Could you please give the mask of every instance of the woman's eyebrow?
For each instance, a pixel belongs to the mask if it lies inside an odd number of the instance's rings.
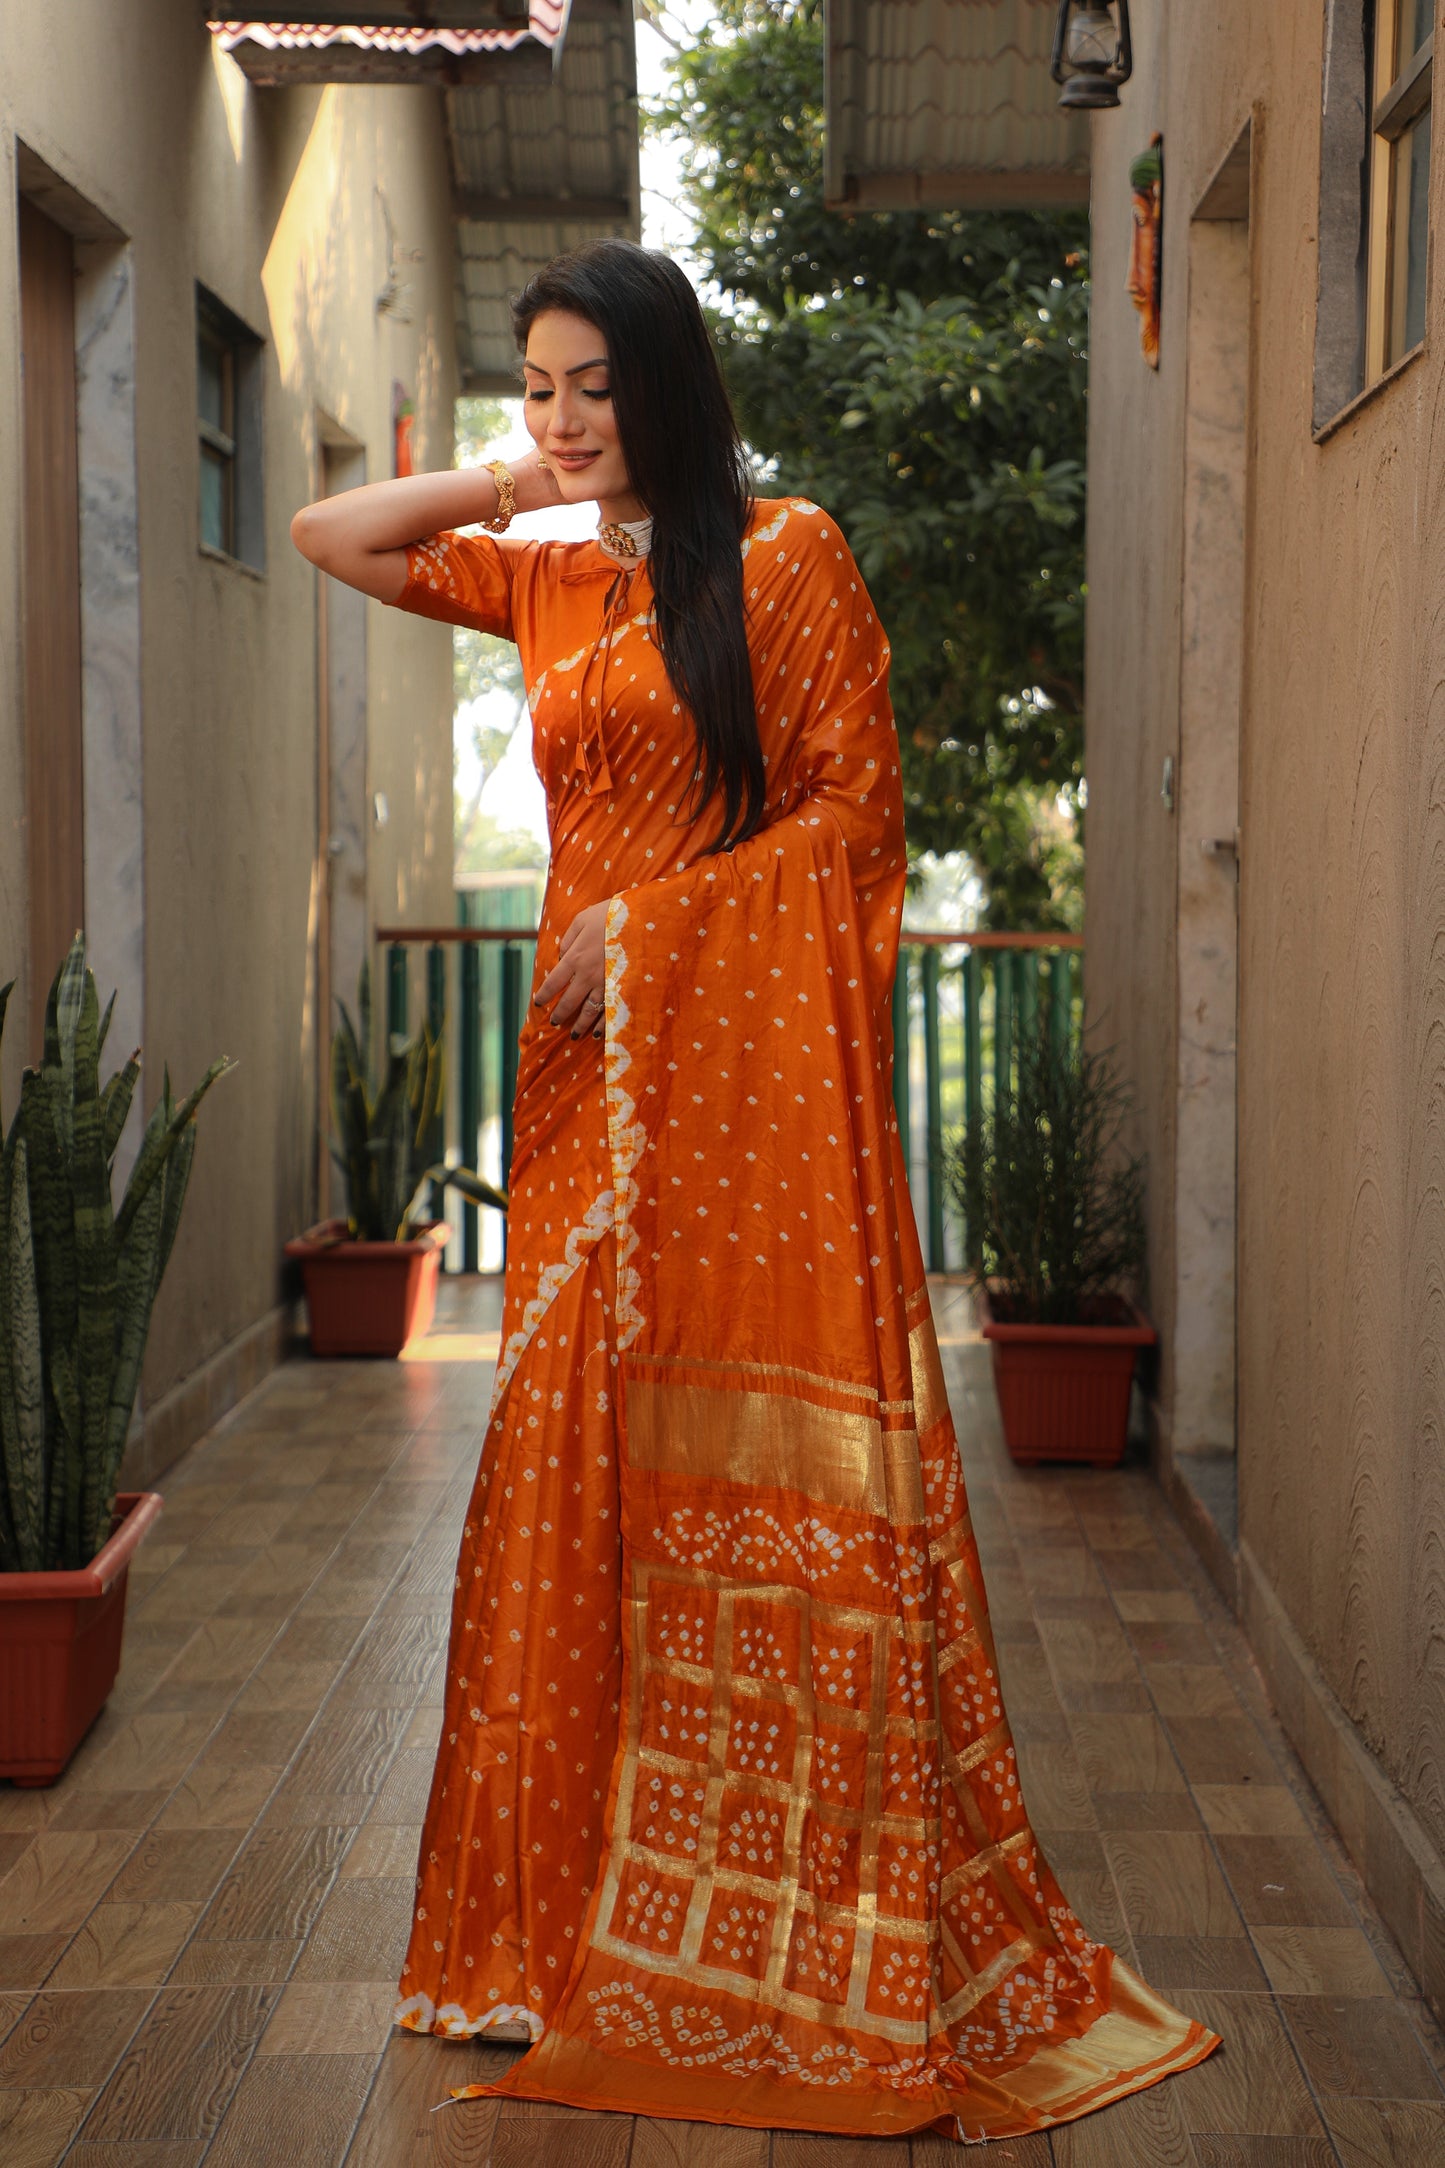
[[[570,368],[564,373],[569,377],[599,368],[606,368],[608,364],[606,356],[602,356]],[[550,379],[550,372],[528,359],[523,359],[523,368]]]

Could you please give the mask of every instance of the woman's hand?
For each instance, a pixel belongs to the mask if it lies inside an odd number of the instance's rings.
[[[534,996],[534,1004],[544,1008],[555,1002],[550,1021],[559,1028],[570,1024],[574,1040],[590,1030],[596,1039],[604,1037],[605,929],[608,904],[605,900],[579,910],[562,936],[558,961],[542,981]]]

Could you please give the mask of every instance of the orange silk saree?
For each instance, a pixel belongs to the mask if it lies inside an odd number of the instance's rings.
[[[1032,2131],[1077,2116],[1204,2058],[1217,2037],[1166,2004],[1074,1918],[1025,1815],[892,1109],[890,1005],[906,864],[885,638],[836,524],[813,504],[759,503],[745,544],[744,587],[768,790],[767,826],[731,852],[708,855],[714,809],[688,820],[691,739],[650,634],[646,567],[624,577],[598,546],[439,538],[413,551],[404,606],[515,638],[521,649],[553,841],[538,976],[578,908],[608,897],[605,1043],[557,1031],[535,1009],[523,1031],[502,1350],[456,1583],[442,1741],[425,1828],[399,2023],[457,2037],[522,2025],[534,2046],[492,2091],[654,2115],[870,2135],[938,2127],[973,2142]]]

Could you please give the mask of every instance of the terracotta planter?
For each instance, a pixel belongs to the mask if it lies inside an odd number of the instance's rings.
[[[1126,1448],[1132,1380],[1138,1349],[1155,1343],[1156,1332],[1134,1305],[1119,1298],[1119,1322],[1062,1326],[1007,1322],[995,1317],[985,1289],[979,1299],[982,1335],[991,1343],[994,1379],[1007,1447],[1015,1462],[1026,1465],[1047,1461],[1066,1461],[1098,1466],[1117,1466]]]
[[[286,1245],[285,1255],[300,1260],[310,1324],[311,1350],[317,1357],[363,1356],[394,1357],[429,1328],[435,1307],[440,1258],[450,1232],[445,1222],[426,1223],[409,1241],[369,1243],[349,1238],[346,1221],[334,1220],[320,1224]]]
[[[159,1493],[118,1493],[112,1537],[87,1567],[74,1571],[0,1574],[0,1775],[23,1787],[48,1786],[60,1776],[110,1694],[119,1668],[129,1565],[135,1551],[163,1508]]]

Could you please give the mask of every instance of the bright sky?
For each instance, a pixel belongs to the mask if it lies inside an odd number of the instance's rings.
[[[691,230],[687,219],[678,207],[679,152],[677,146],[645,133],[641,142],[642,239],[645,246],[667,250],[691,272],[686,244]],[[530,731],[516,727],[505,756],[488,780],[481,802],[482,811],[505,828],[524,828],[546,841],[545,798],[531,759]],[[505,729],[513,723],[516,710],[506,696],[490,696],[459,709],[455,721],[459,789],[469,801],[478,774],[471,736],[478,721]],[[580,537],[596,530],[596,507],[587,505],[519,515],[514,524],[516,534],[561,538]],[[645,103],[666,89],[667,44],[641,13],[636,30],[639,91]],[[529,448],[530,440],[522,421],[520,401],[508,403],[513,432],[488,450],[491,457],[512,458]],[[668,25],[676,35],[707,12],[693,0],[671,0]]]

